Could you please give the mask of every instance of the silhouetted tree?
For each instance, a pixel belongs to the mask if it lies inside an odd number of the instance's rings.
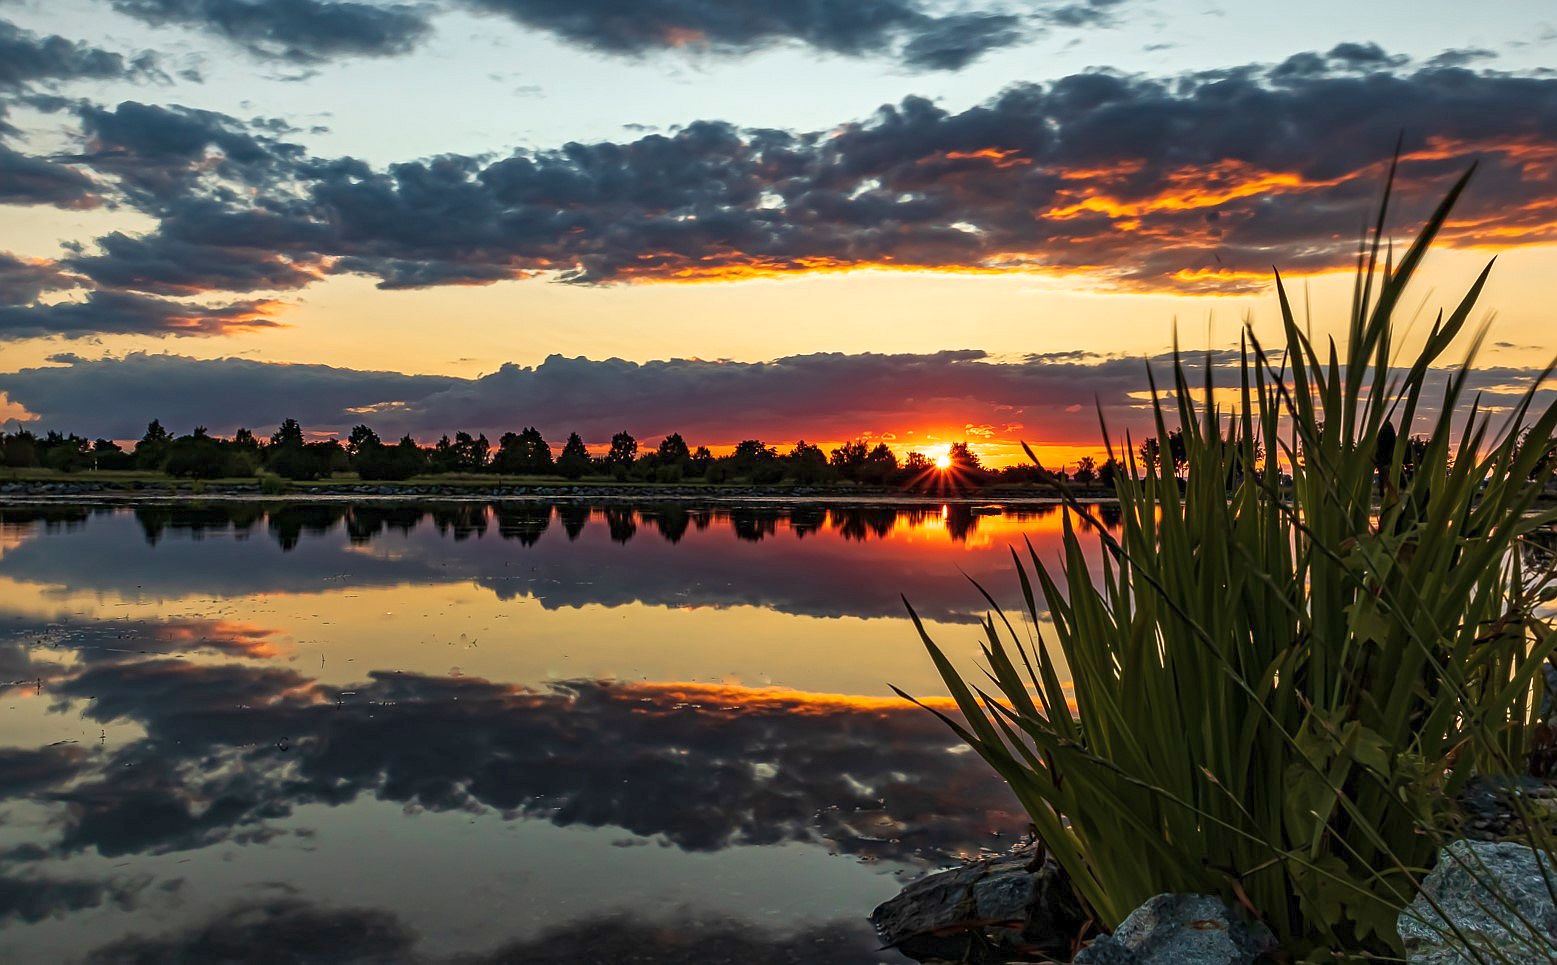
[[[1078,459],[1076,468],[1070,477],[1077,483],[1090,486],[1097,480],[1097,470],[1095,457],[1089,456],[1084,456]]]
[[[979,458],[966,442],[956,442],[951,444],[948,453],[951,468],[959,469],[965,472],[975,472],[982,471],[983,467]]]
[[[446,434],[435,444],[430,460],[433,470],[440,472],[477,472],[486,467],[490,446],[484,434],[474,438],[469,432],[459,431],[452,442]]]
[[[408,434],[393,447],[381,445],[364,445],[353,462],[359,475],[363,480],[405,480],[421,473],[428,467],[426,454]]]
[[[13,468],[31,468],[39,465],[36,438],[33,433],[23,429],[11,434],[0,434],[0,453],[6,466]]]
[[[606,466],[612,468],[619,467],[628,467],[633,463],[637,455],[637,442],[631,434],[624,430],[613,435],[609,450],[604,459]]]
[[[206,479],[217,478],[227,475],[228,454],[222,444],[210,437],[203,427],[199,427],[190,435],[177,438],[168,444],[162,470],[173,476]],[[250,465],[246,474],[252,474],[254,468]]]
[[[1161,453],[1161,447],[1156,437],[1148,437],[1140,445],[1138,449],[1139,457],[1146,473],[1155,473],[1160,463]]]
[[[118,444],[105,438],[98,438],[94,443],[91,452],[93,468],[103,470],[129,469],[132,464],[132,459]]]
[[[1182,476],[1188,462],[1186,445],[1183,430],[1179,428],[1175,428],[1168,433],[1168,450],[1173,472],[1176,477]]]
[[[556,468],[559,474],[568,479],[578,479],[590,469],[590,458],[587,448],[578,433],[572,432],[569,436],[556,462]]]
[[[828,458],[819,447],[806,443],[802,438],[785,458],[788,465],[788,472],[798,483],[811,484],[820,481],[828,476]]]
[[[858,439],[844,443],[830,452],[830,464],[848,478],[853,478],[856,471],[865,464],[868,453],[867,445],[863,440]]]
[[[42,440],[35,441],[40,463],[45,467],[68,473],[89,469],[92,465],[91,444],[88,439],[72,434],[67,435],[54,431],[49,431]]]
[[[271,436],[271,446],[284,448],[288,447],[301,449],[305,443],[303,431],[299,423],[295,419],[287,418]]]
[[[778,454],[776,450],[755,439],[748,439],[738,443],[728,459],[731,472],[736,475],[747,477],[752,483],[763,484],[779,481],[783,475],[783,468],[778,462]]]
[[[661,465],[679,465],[684,464],[690,460],[691,454],[688,446],[679,433],[672,433],[660,442],[657,451],[657,455]]]
[[[380,437],[370,428],[362,423],[352,428],[347,440],[346,451],[350,457],[355,458],[360,454],[364,447],[378,447],[383,446]]]
[[[553,455],[550,446],[535,427],[527,427],[519,433],[506,433],[500,438],[498,451],[493,460],[493,469],[500,473],[531,474],[550,473],[554,467]]]
[[[144,436],[138,441],[133,452],[133,459],[137,469],[160,470],[165,459],[168,445],[171,441],[171,436],[157,419],[149,423]]]

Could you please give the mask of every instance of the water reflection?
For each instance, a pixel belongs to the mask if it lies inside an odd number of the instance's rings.
[[[1012,841],[1026,826],[1008,791],[935,720],[886,693],[888,680],[928,693],[932,679],[900,615],[900,591],[947,625],[972,621],[980,603],[956,570],[1000,584],[1012,544],[1052,551],[1060,520],[1053,508],[596,506],[513,503],[260,505],[3,508],[0,525],[0,958],[147,961],[233,957],[536,961],[680,961],[779,962],[882,961],[861,918],[907,874]]]
[[[1051,505],[1017,509],[969,506],[885,507],[710,508],[458,503],[428,506],[240,503],[199,507],[143,506],[127,511],[48,508],[0,509],[0,528],[13,546],[0,560],[0,574],[103,590],[219,593],[303,591],[329,579],[348,586],[476,580],[503,598],[531,594],[549,608],[590,605],[761,606],[788,613],[836,617],[899,616],[904,593],[931,619],[970,623],[982,611],[955,571],[999,585],[1009,577],[1008,547],[1029,539],[1043,550],[1052,549],[1059,536],[1059,509]],[[263,532],[282,555],[256,553],[234,544]],[[153,552],[137,552],[121,531],[131,518]],[[516,562],[546,579],[516,580]],[[71,536],[64,540],[29,540],[34,532]],[[850,548],[850,543],[874,543],[865,555]],[[530,554],[518,559],[504,547],[515,547]],[[1118,512],[1112,505],[1095,507],[1098,513]],[[469,552],[450,545],[472,543]]]

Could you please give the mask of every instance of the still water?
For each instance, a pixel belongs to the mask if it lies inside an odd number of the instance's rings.
[[[1008,791],[931,716],[893,696],[889,683],[928,697],[945,694],[902,608],[905,594],[953,656],[974,673],[983,603],[967,576],[1014,604],[1018,597],[1009,552],[1029,540],[1043,559],[1056,560],[1062,512],[1048,506],[656,506],[468,502],[439,504],[242,502],[193,505],[0,507],[0,961],[300,960],[594,962],[902,962],[878,948],[863,916],[913,877],[984,849],[1006,849],[1027,826]]]

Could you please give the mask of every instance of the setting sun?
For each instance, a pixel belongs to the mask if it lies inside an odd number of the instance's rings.
[[[951,465],[951,459],[949,453],[944,453],[934,458],[934,464],[937,469],[943,471],[949,469]]]

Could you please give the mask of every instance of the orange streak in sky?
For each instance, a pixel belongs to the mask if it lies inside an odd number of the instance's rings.
[[[1003,149],[990,147],[971,151],[949,151],[943,156],[949,160],[987,160],[995,167],[1004,169],[1029,166],[1033,163],[1030,158],[1022,157],[1016,149]]]
[[[1044,211],[1042,217],[1055,220],[1068,220],[1089,213],[1097,213],[1116,218],[1137,218],[1155,212],[1192,210],[1215,207],[1230,201],[1258,195],[1336,186],[1359,175],[1353,174],[1331,179],[1309,180],[1296,173],[1262,170],[1238,161],[1226,160],[1206,168],[1189,168],[1170,173],[1166,178],[1168,186],[1154,195],[1136,200],[1127,200],[1092,190],[1085,191],[1079,200]]]

